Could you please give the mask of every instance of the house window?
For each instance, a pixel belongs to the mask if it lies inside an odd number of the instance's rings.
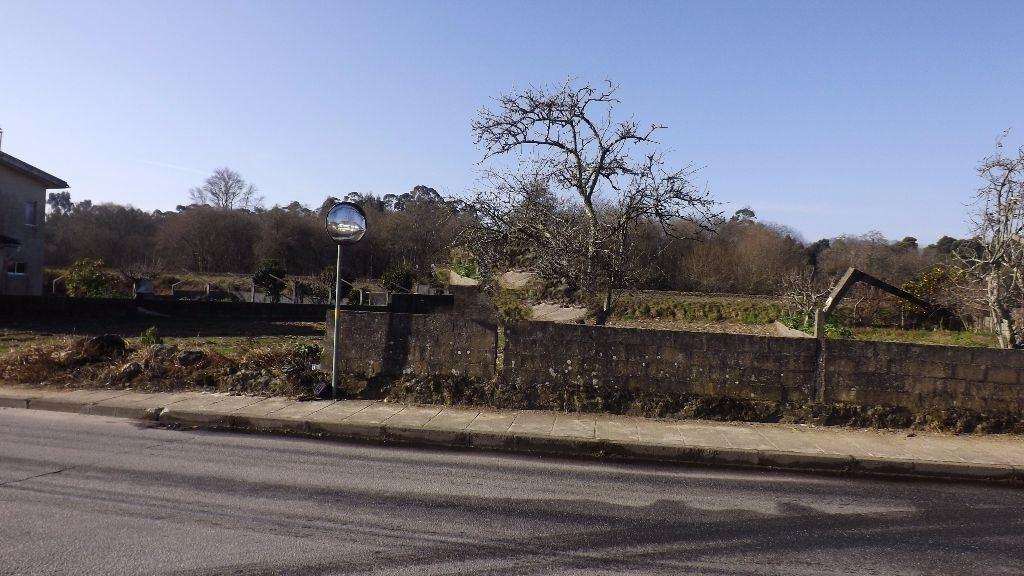
[[[35,226],[37,222],[37,202],[25,202],[25,225],[31,226]]]
[[[22,261],[11,261],[7,263],[6,270],[8,275],[26,275],[26,263]]]

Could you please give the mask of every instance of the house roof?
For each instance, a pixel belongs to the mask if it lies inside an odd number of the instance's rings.
[[[69,188],[67,182],[37,168],[4,152],[0,151],[0,166],[4,166],[9,168],[44,184],[47,189],[60,189]]]

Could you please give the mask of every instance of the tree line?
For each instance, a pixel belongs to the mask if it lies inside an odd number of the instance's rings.
[[[405,193],[380,195],[355,193],[342,198],[329,197],[314,208],[295,201],[269,208],[220,206],[196,203],[178,206],[176,210],[147,212],[131,206],[111,203],[73,202],[68,192],[51,193],[48,199],[46,261],[49,267],[65,267],[82,258],[98,259],[127,275],[230,273],[253,274],[265,260],[278,261],[288,275],[319,276],[335,264],[335,249],[323,229],[326,212],[339,200],[355,201],[365,210],[370,232],[363,242],[346,249],[343,273],[347,278],[384,279],[407,287],[414,282],[431,283],[435,270],[450,267],[472,251],[465,243],[478,218],[464,200],[442,197],[435,189],[420,185]],[[623,288],[750,294],[782,294],[793,275],[810,274],[827,282],[853,265],[899,285],[948,260],[951,253],[966,242],[946,236],[934,245],[921,247],[913,237],[892,241],[877,232],[806,242],[798,233],[782,225],[759,221],[754,210],[745,207],[729,217],[712,217],[704,227],[685,231],[690,240],[683,241],[664,232],[656,222],[645,222],[630,240],[635,267]],[[490,262],[496,268],[533,268],[535,260],[531,245],[507,245],[505,260]],[[554,270],[549,273],[553,289],[571,298],[579,288]]]
[[[445,261],[460,218],[434,189],[418,185],[406,193],[381,196],[353,193],[342,199],[330,197],[314,208],[295,201],[269,208],[223,204],[208,195],[207,201],[178,206],[175,210],[147,212],[131,206],[112,203],[94,204],[88,200],[74,202],[68,192],[51,193],[48,198],[46,262],[49,267],[65,267],[82,258],[98,259],[127,276],[150,277],[162,274],[254,273],[264,262],[275,261],[290,275],[318,276],[335,264],[335,248],[324,230],[325,213],[340,200],[356,201],[364,208],[371,233],[364,242],[346,249],[343,272],[347,278],[374,278],[429,279],[433,264]],[[235,172],[224,169],[233,179],[241,179]]]

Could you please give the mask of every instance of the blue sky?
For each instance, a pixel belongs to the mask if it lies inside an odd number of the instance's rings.
[[[73,198],[128,203],[146,209],[172,209],[217,166],[230,166],[258,185],[268,205],[296,200],[316,206],[324,197],[352,192],[404,192],[421,183],[455,195],[473,186],[479,157],[468,127],[474,113],[492,97],[518,86],[559,82],[570,76],[589,81],[613,80],[620,85],[621,115],[668,125],[660,139],[674,163],[702,166],[699,177],[730,212],[749,204],[761,218],[790,225],[809,239],[878,230],[895,239],[910,235],[929,243],[943,234],[966,235],[965,205],[977,183],[974,168],[1004,129],[1011,128],[1010,146],[1024,143],[1024,69],[1015,46],[1024,21],[1024,2],[440,2],[84,1],[52,2],[1,0],[0,128],[4,129],[3,150],[71,182]]]

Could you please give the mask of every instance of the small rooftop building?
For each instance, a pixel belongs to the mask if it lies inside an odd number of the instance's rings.
[[[46,197],[46,191],[50,189],[64,189],[70,187],[66,182],[0,150],[0,294],[29,295],[38,295],[42,294],[43,272],[43,258],[45,237],[43,228]]]

